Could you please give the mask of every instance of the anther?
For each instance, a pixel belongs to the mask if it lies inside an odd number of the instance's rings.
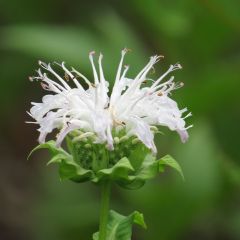
[[[43,89],[45,90],[49,90],[48,85],[43,83],[42,81],[41,83],[40,83]]]
[[[180,63],[178,63],[174,65],[173,68],[178,69],[182,69],[182,67]]]
[[[50,64],[48,65],[40,60],[39,59],[38,64],[42,67],[47,69],[48,67],[49,69]]]
[[[69,81],[69,77],[67,73],[65,71],[64,77],[66,81]]]
[[[124,50],[127,54],[127,52],[132,52],[132,49],[128,48],[124,48]]]
[[[150,74],[154,74],[155,73],[155,69],[153,65],[151,68],[151,70]]]

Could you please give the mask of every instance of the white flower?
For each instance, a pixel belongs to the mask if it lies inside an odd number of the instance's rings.
[[[96,69],[93,58],[94,52],[90,52],[89,56],[93,71],[94,82],[90,82],[85,76],[73,68],[70,70],[66,68],[64,62],[62,64],[54,63],[60,67],[66,77],[62,78],[49,64],[39,61],[39,65],[45,70],[44,74],[40,69],[37,70],[38,76],[29,78],[32,80],[40,80],[43,88],[53,94],[43,96],[41,104],[32,102],[33,107],[30,110],[29,114],[36,122],[40,126],[39,130],[40,134],[39,139],[40,143],[44,142],[47,134],[51,133],[55,129],[59,129],[56,142],[59,146],[68,133],[74,130],[81,130],[86,134],[95,135],[95,143],[106,143],[110,151],[114,148],[112,132],[121,129],[125,129],[127,136],[135,135],[149,148],[156,153],[156,148],[154,142],[154,135],[151,130],[151,126],[166,126],[171,130],[177,131],[184,143],[188,138],[187,129],[192,126],[185,127],[185,118],[191,115],[191,112],[184,117],[181,115],[187,111],[186,107],[180,111],[176,102],[169,97],[171,91],[182,86],[182,83],[178,84],[173,82],[174,78],[172,75],[168,80],[163,81],[172,71],[182,68],[180,64],[171,65],[164,74],[154,81],[148,78],[147,75],[155,63],[159,62],[160,56],[153,56],[145,67],[140,71],[136,77],[132,79],[126,77],[129,66],[123,66],[123,59],[128,49],[124,49],[121,53],[121,58],[116,75],[115,81],[111,96],[108,95],[109,89],[109,84],[105,79],[102,67],[102,54],[100,54],[98,61],[98,70]],[[73,81],[75,87],[70,87],[70,81]],[[145,85],[146,82],[151,82],[150,86]],[[55,81],[50,78],[55,77]]]

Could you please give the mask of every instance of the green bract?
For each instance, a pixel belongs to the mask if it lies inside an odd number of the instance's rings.
[[[181,168],[177,162],[169,155],[167,155],[160,159],[157,159],[145,145],[131,138],[124,138],[125,137],[118,139],[113,151],[107,149],[104,144],[91,143],[89,140],[79,141],[74,141],[70,138],[67,139],[67,146],[69,153],[62,148],[56,146],[55,141],[49,141],[39,145],[33,149],[29,156],[38,149],[48,149],[51,155],[51,158],[47,164],[57,163],[59,167],[59,174],[61,179],[68,179],[77,182],[83,182],[90,181],[97,184],[106,181],[113,181],[123,188],[132,189],[137,189],[143,186],[147,180],[155,177],[160,172],[164,171],[166,166],[170,166],[179,172],[183,178],[183,174]]]

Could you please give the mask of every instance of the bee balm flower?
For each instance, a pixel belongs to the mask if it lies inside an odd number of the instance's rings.
[[[154,126],[165,126],[174,131],[177,131],[184,143],[188,138],[187,129],[192,126],[185,127],[185,118],[191,115],[190,113],[183,117],[183,115],[188,109],[179,109],[176,102],[169,97],[172,90],[182,87],[182,83],[176,84],[172,75],[168,80],[164,80],[171,72],[182,68],[180,64],[171,65],[165,73],[154,81],[146,77],[154,65],[160,60],[160,56],[153,56],[144,68],[139,72],[135,78],[130,78],[126,77],[129,66],[123,66],[123,62],[127,49],[121,51],[121,59],[118,67],[114,84],[111,95],[109,95],[109,83],[105,79],[102,66],[102,53],[98,59],[98,69],[94,63],[94,52],[89,53],[89,57],[93,72],[94,81],[92,82],[74,68],[69,69],[65,66],[64,62],[60,64],[54,63],[60,67],[64,74],[64,79],[54,70],[50,64],[39,61],[40,69],[37,69],[37,77],[30,77],[30,80],[40,80],[43,88],[51,93],[43,97],[41,103],[32,102],[33,107],[30,110],[29,114],[41,128],[38,129],[40,133],[39,140],[40,143],[45,142],[46,136],[55,129],[59,130],[56,141],[58,147],[67,135],[73,131],[77,131],[80,133],[73,139],[76,141],[84,138],[91,137],[94,143],[106,144],[110,150],[114,150],[114,143],[118,142],[122,139],[113,136],[113,132],[125,131],[126,137],[135,136],[148,148],[155,152],[157,151],[154,142]],[[70,81],[74,83],[74,88],[70,87]],[[150,81],[150,87],[143,84]]]

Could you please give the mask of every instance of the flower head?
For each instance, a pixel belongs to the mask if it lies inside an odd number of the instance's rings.
[[[154,143],[154,126],[165,126],[174,131],[177,131],[184,143],[188,138],[187,129],[192,126],[185,127],[185,118],[191,115],[190,113],[183,117],[187,109],[179,109],[176,102],[169,97],[172,90],[182,87],[183,83],[175,83],[173,76],[165,80],[169,76],[171,72],[181,68],[180,64],[171,65],[167,71],[154,81],[147,76],[154,65],[160,60],[161,56],[152,56],[146,66],[139,72],[135,78],[130,78],[126,77],[129,67],[123,65],[124,56],[127,52],[127,48],[121,51],[121,59],[118,67],[114,84],[111,95],[109,95],[109,83],[105,79],[102,66],[103,55],[101,53],[98,59],[98,67],[95,66],[94,59],[94,52],[90,52],[89,57],[93,72],[93,82],[87,79],[84,75],[73,68],[67,68],[64,63],[53,63],[62,69],[64,77],[62,77],[52,67],[52,65],[39,61],[40,69],[37,69],[37,77],[30,77],[30,80],[39,80],[43,88],[51,93],[43,97],[41,103],[32,102],[33,107],[30,110],[29,114],[41,128],[38,129],[40,133],[39,140],[40,143],[45,142],[46,136],[55,129],[59,130],[57,137],[56,144],[59,146],[67,135],[74,131],[78,133],[74,138],[74,141],[80,140],[84,138],[91,137],[94,143],[106,144],[109,150],[114,150],[114,143],[120,140],[116,137],[118,132],[124,131],[126,137],[135,136],[148,148],[156,153],[156,147]],[[75,86],[70,88],[69,80],[73,82]],[[150,86],[146,85],[145,82],[151,82]]]

